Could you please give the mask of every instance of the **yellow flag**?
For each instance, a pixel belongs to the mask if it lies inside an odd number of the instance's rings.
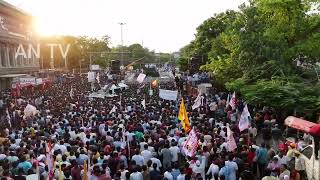
[[[158,83],[157,84],[157,80],[154,80],[151,82],[152,86],[152,87],[156,87]]]
[[[62,174],[61,161],[59,161],[59,180],[63,180]]]
[[[84,161],[83,170],[83,180],[87,180],[87,165],[86,161]]]
[[[183,98],[182,99],[179,110],[178,119],[181,121],[182,127],[185,131],[185,132],[189,132],[191,130],[190,125],[190,124],[187,112],[186,111],[186,110]]]

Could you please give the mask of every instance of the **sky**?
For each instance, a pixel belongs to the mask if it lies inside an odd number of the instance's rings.
[[[246,0],[6,0],[6,1],[31,14],[36,18],[36,29],[39,34],[43,36],[54,35],[73,35],[77,36],[84,35],[94,37],[100,37],[107,34],[111,39],[111,45],[114,46],[121,44],[121,28],[119,24],[121,22],[126,23],[123,26],[123,37],[124,45],[129,45],[135,43],[139,43],[148,48],[157,52],[166,52],[170,53],[175,52],[193,40],[196,29],[202,22],[217,13],[222,12],[228,9],[238,9],[238,6]]]

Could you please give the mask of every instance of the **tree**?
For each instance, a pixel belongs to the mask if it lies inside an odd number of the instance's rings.
[[[251,0],[249,5],[241,4],[239,12],[228,11],[224,13],[217,14],[207,20],[197,28],[197,33],[195,39],[188,45],[181,49],[181,53],[184,61],[196,53],[208,53],[208,63],[200,68],[212,73],[217,82],[225,85],[230,90],[235,90],[241,93],[245,100],[253,104],[260,104],[280,108],[285,108],[289,110],[297,109],[298,111],[314,113],[319,110],[319,83],[316,71],[316,63],[320,61],[320,53],[318,49],[320,42],[320,18],[319,11],[313,11],[320,7],[320,2],[315,0]]]

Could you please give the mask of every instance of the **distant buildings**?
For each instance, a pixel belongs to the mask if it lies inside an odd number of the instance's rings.
[[[22,44],[25,50],[28,50],[29,44],[35,44],[35,39],[32,35],[32,22],[33,20],[31,16],[27,14],[13,6],[1,0],[0,1],[0,90],[11,87],[11,82],[15,77],[19,77],[24,76],[27,74],[31,74],[39,70],[39,61],[34,54],[29,58],[25,58],[22,56],[18,56],[16,60],[15,55],[19,44]],[[25,53],[28,54],[28,52]]]

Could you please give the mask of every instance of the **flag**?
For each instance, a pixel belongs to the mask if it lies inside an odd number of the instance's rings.
[[[112,109],[109,113],[110,114],[115,113],[117,109],[118,108],[114,105]]]
[[[178,117],[179,120],[181,121],[182,127],[185,131],[185,132],[189,132],[190,130],[190,124],[187,112],[186,113],[186,109],[183,98],[182,99],[180,106]]]
[[[230,95],[228,94],[226,102],[226,109],[229,105],[230,97]]]
[[[142,83],[144,80],[146,76],[146,75],[142,73],[141,72],[137,78],[137,81],[140,83]]]
[[[145,110],[146,108],[146,103],[145,99],[141,101],[141,104]]]
[[[96,79],[99,84],[100,82],[100,74],[98,72],[97,75]]]
[[[237,108],[236,107],[236,97],[235,92],[234,92],[230,100],[229,104],[232,108],[233,109]]]
[[[157,80],[153,80],[151,83],[152,87],[156,87],[158,84]]]
[[[195,100],[195,101],[192,107],[192,110],[196,109],[203,105],[203,101],[204,97],[200,95],[202,94],[199,93],[196,99]]]
[[[188,156],[193,157],[195,155],[198,145],[198,139],[196,134],[194,130],[195,129],[192,129],[189,134],[187,139],[184,144],[182,148],[182,151]]]
[[[241,114],[239,122],[239,128],[240,132],[244,130],[249,128],[250,123],[249,122],[250,113],[248,109],[247,104],[246,104]]]
[[[230,128],[228,123],[227,128],[227,151],[230,152],[234,151],[237,147],[233,134],[233,133]]]
[[[11,121],[10,113],[9,112],[7,107],[6,112],[6,117],[10,128],[12,126]]]
[[[52,148],[52,144],[49,142],[48,144],[47,142],[45,143],[46,147],[46,165],[48,166],[49,176],[49,180],[52,180],[54,175],[54,161],[51,155]]]
[[[87,165],[86,161],[84,161],[83,168],[83,180],[87,180],[88,179],[87,176]]]
[[[72,87],[69,93],[71,98],[74,96],[74,92]]]
[[[59,161],[59,180],[63,180],[62,171],[61,165],[61,161]]]

